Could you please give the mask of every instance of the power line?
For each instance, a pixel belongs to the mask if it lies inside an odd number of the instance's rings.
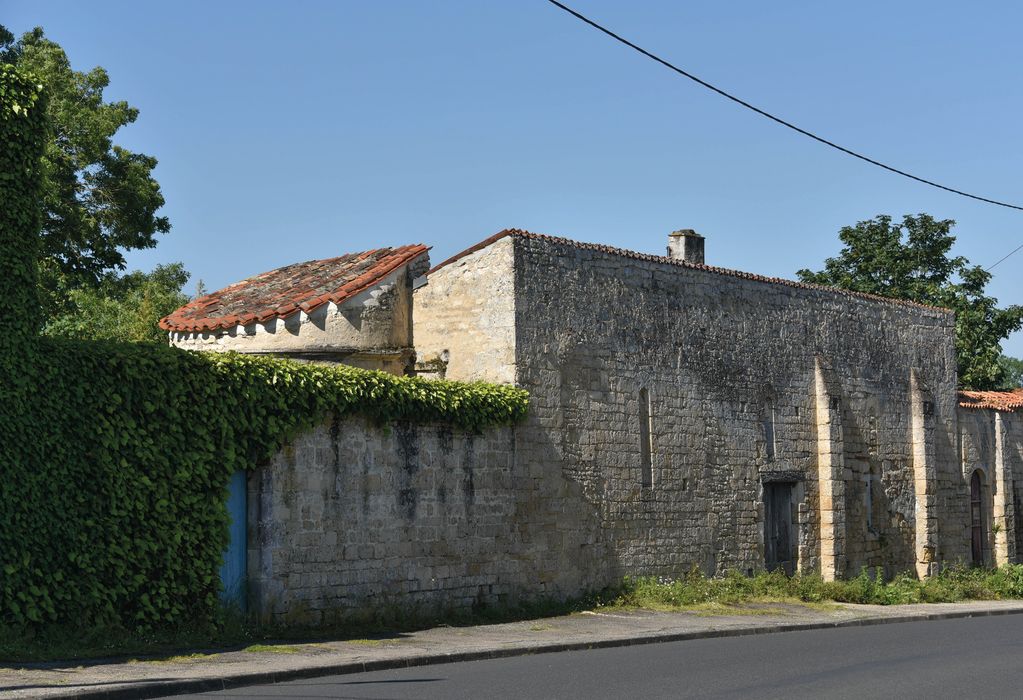
[[[1022,244],[993,264],[986,268],[986,271],[990,272],[992,269],[1011,256],[1022,249],[1023,249],[1023,244]]]
[[[1012,204],[965,192],[912,174],[888,165],[846,148],[793,124],[761,109],[703,80],[633,43],[556,0],[547,1],[587,24],[658,63],[716,93],[758,114],[801,134],[846,154],[891,172],[930,186],[972,199],[1007,208],[1023,211],[1023,206]]]

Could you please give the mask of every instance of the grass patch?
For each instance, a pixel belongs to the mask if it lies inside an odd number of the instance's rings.
[[[211,659],[219,655],[216,653],[192,653],[190,654],[176,655],[163,658],[138,660],[131,660],[134,662],[153,664],[168,664],[193,662]]]
[[[604,604],[612,606],[669,611],[697,609],[706,605],[729,606],[752,602],[792,602],[818,604],[834,602],[883,605],[919,603],[936,603],[1023,598],[1023,565],[1008,565],[995,570],[955,568],[946,569],[936,576],[920,580],[910,573],[903,573],[888,581],[870,575],[865,568],[856,578],[829,582],[814,574],[788,577],[780,572],[763,572],[751,577],[732,572],[720,577],[708,578],[696,570],[679,579],[650,578],[626,578],[619,593]]]
[[[254,644],[243,649],[244,652],[266,653],[289,654],[294,654],[299,653],[300,649],[296,646],[292,645],[255,644]]]
[[[691,609],[700,617],[731,616],[780,616],[786,613],[785,608],[767,605],[763,606],[757,606],[737,604],[706,603],[695,606]]]
[[[626,578],[619,586],[568,601],[545,600],[517,606],[480,607],[472,610],[423,614],[390,607],[367,612],[363,618],[329,625],[285,627],[258,625],[236,612],[224,612],[214,624],[203,627],[139,632],[121,628],[23,627],[0,626],[0,661],[11,662],[137,657],[140,661],[191,660],[222,651],[241,650],[252,652],[295,653],[320,641],[343,641],[367,647],[401,639],[394,635],[443,625],[454,627],[531,620],[589,611],[627,610],[692,611],[699,615],[775,614],[781,605],[794,603],[813,609],[834,609],[837,603],[878,604],[935,603],[977,600],[1023,599],[1023,565],[1009,565],[995,570],[951,568],[923,581],[906,572],[888,581],[873,578],[865,571],[848,581],[824,582],[818,574],[787,577],[779,572],[761,572],[751,578],[735,572],[709,579],[696,570],[680,578]],[[550,630],[549,623],[538,622],[529,628],[536,632]]]

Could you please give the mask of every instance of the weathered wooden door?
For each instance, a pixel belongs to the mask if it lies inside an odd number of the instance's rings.
[[[231,476],[226,507],[231,520],[229,528],[230,538],[228,547],[224,552],[224,559],[220,574],[223,586],[222,598],[226,603],[235,605],[244,610],[246,606],[247,530],[247,513],[246,472],[240,470]]]
[[[979,470],[973,472],[971,479],[970,496],[971,529],[972,541],[972,561],[975,566],[984,566],[984,556],[983,552],[984,538],[981,478]]]
[[[792,530],[792,499],[793,483],[764,483],[765,529],[765,565],[768,572],[780,568],[790,575],[794,572],[794,560],[791,536]]]

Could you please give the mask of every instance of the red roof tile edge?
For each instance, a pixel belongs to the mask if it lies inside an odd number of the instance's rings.
[[[1023,388],[1010,391],[975,391],[963,390],[959,392],[959,406],[963,408],[994,410],[1008,412],[1014,412],[1018,409],[1023,407]]]
[[[292,303],[259,313],[248,313],[242,316],[235,314],[196,321],[184,319],[177,315],[185,309],[243,283],[247,280],[233,284],[189,303],[159,321],[159,327],[167,331],[190,332],[212,331],[257,322],[263,323],[273,318],[284,317],[300,309],[308,314],[328,302],[339,304],[368,288],[392,272],[429,251],[429,247],[423,244],[416,244],[394,248],[395,256],[382,265],[372,269],[334,291],[299,303]],[[362,258],[380,249],[375,249],[361,253]]]
[[[442,268],[509,236],[545,241],[585,250],[591,250],[633,259],[679,266],[731,277],[804,289],[820,291],[894,305],[921,308],[951,314],[955,313],[949,309],[907,300],[897,299],[821,285],[765,276],[731,269],[692,263],[664,256],[659,256],[598,244],[580,242],[565,238],[535,233],[519,229],[505,229],[436,265],[430,270],[430,274]]]

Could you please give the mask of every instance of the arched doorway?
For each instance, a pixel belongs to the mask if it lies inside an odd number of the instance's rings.
[[[983,515],[982,480],[980,470],[975,470],[971,476],[970,493],[971,539],[972,562],[974,566],[984,566],[984,524]]]

